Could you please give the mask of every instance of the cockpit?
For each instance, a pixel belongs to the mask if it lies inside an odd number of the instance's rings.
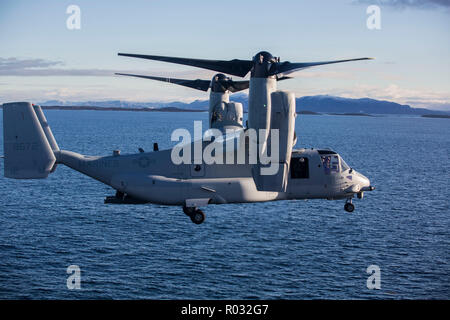
[[[294,194],[298,197],[305,194],[313,198],[325,194],[327,195],[327,199],[333,199],[346,198],[345,210],[349,212],[353,211],[354,207],[351,201],[354,195],[361,199],[365,191],[371,191],[375,189],[370,184],[369,179],[352,168],[344,161],[340,155],[333,151],[328,149],[303,149],[293,150],[290,165],[290,193]]]
[[[301,149],[299,150],[294,150],[292,156],[290,164],[290,173],[291,179],[308,179],[316,174],[323,175],[331,177],[345,173],[348,175],[356,172],[343,160],[341,156],[332,150],[324,149]]]

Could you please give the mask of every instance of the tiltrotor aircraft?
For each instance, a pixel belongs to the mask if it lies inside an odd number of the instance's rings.
[[[182,64],[222,72],[213,77],[212,81],[175,79],[129,74],[121,74],[173,83],[205,91],[210,90],[209,126],[222,134],[209,141],[194,141],[181,147],[159,151],[156,143],[152,153],[141,150],[138,154],[120,155],[119,151],[110,156],[86,156],[59,148],[40,106],[25,102],[3,103],[4,139],[4,174],[6,178],[23,179],[36,179],[45,178],[56,169],[57,164],[63,164],[110,186],[116,190],[116,195],[105,198],[105,203],[151,203],[182,206],[184,212],[194,223],[199,224],[205,220],[205,215],[199,207],[216,204],[258,202],[293,199],[346,199],[345,210],[351,212],[355,209],[352,200],[355,195],[362,199],[364,191],[373,191],[369,179],[348,166],[336,152],[326,149],[293,149],[296,142],[295,127],[295,98],[293,93],[276,90],[277,81],[287,79],[292,72],[315,66],[343,62],[370,59],[365,58],[307,63],[282,62],[265,51],[256,54],[252,60],[209,60],[119,53],[119,55]],[[243,90],[249,88],[248,126],[243,127],[243,109],[240,103],[229,102],[229,93]],[[214,159],[234,160],[209,162],[204,159],[196,157],[195,150],[205,151],[211,144],[233,146],[222,151],[214,149]],[[179,164],[173,161],[174,150],[191,160]],[[251,72],[250,81],[234,81],[223,74],[243,77]],[[271,163],[264,162],[264,152],[274,155],[277,162]]]

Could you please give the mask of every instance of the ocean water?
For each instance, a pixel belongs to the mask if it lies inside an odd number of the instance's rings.
[[[204,209],[207,217],[203,225],[194,225],[178,207],[155,205],[104,205],[104,196],[115,194],[111,188],[60,165],[48,179],[23,181],[6,179],[0,176],[0,299],[316,299],[450,299],[450,235],[449,182],[450,120],[391,116],[381,117],[323,116],[304,115],[297,118],[298,147],[329,147],[341,154],[348,164],[368,177],[377,189],[366,194],[364,200],[355,200],[356,210],[351,214],[344,211],[344,201],[311,200],[285,201],[251,204],[210,205]],[[48,121],[61,148],[89,155],[106,155],[119,148],[124,153],[136,152],[139,146],[151,151],[154,141],[163,149],[175,145],[169,140],[172,129],[183,127],[192,130],[194,120],[207,120],[207,113],[151,113],[83,111],[45,111]],[[366,285],[368,265],[379,265],[381,272],[381,290],[369,290]],[[66,285],[68,265],[78,265],[81,270],[81,290],[69,290]],[[0,153],[3,154],[3,140],[0,140]]]

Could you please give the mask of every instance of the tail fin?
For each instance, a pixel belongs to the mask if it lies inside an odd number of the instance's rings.
[[[59,149],[49,127],[40,107],[27,102],[3,103],[4,156],[4,176],[8,178],[21,179],[37,179],[46,178],[54,166],[56,160],[54,152]]]
[[[40,106],[38,105],[33,105],[34,110],[42,128],[50,146],[53,151],[53,152],[58,151],[60,150],[58,145],[47,122],[47,120]]]

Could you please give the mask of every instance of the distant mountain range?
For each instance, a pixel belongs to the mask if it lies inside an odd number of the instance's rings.
[[[339,97],[326,95],[318,95],[314,96],[307,96],[296,98],[296,112],[334,113],[341,114],[347,113],[376,114],[401,114],[422,115],[427,114],[446,115],[450,114],[449,112],[439,111],[422,108],[413,108],[408,105],[404,105],[388,101],[378,100],[367,98],[356,99]],[[68,102],[55,100],[51,100],[39,103],[43,106],[61,106],[68,107],[72,106],[83,107],[114,108],[119,108],[123,110],[128,108],[133,109],[140,109],[145,108],[149,109],[206,111],[208,108],[208,100],[196,100],[190,103],[178,102],[132,102],[116,100],[104,101]],[[231,96],[230,100],[242,103],[245,111],[248,109],[248,95],[244,93],[239,93]]]

